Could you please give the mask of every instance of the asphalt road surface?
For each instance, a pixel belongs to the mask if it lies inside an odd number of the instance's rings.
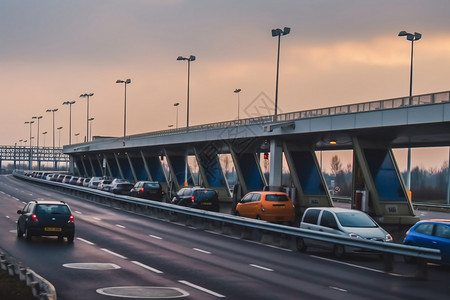
[[[218,298],[241,299],[448,299],[450,275],[450,269],[434,265],[429,266],[429,281],[420,281],[411,277],[415,270],[414,266],[405,264],[398,258],[394,266],[395,273],[382,272],[382,263],[377,256],[352,256],[338,261],[327,253],[318,251],[301,253],[179,225],[168,221],[141,216],[94,204],[7,176],[0,176],[0,246],[53,284],[57,291],[58,299],[125,299],[214,299]],[[17,210],[23,208],[24,203],[36,199],[53,199],[66,201],[70,205],[75,217],[76,235],[74,243],[60,242],[54,237],[35,237],[29,242],[16,237]]]

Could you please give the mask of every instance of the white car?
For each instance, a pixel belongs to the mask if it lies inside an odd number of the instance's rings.
[[[98,186],[102,179],[102,177],[92,177],[89,182],[88,185],[89,188],[97,189]]]
[[[393,242],[392,236],[381,227],[368,215],[362,211],[350,209],[331,207],[312,207],[307,209],[303,215],[299,228],[310,230],[351,237],[383,242]],[[341,257],[350,252],[361,252],[365,250],[338,244],[335,244],[297,237],[297,249],[300,251],[306,251],[307,247],[313,247],[330,249],[336,257]]]

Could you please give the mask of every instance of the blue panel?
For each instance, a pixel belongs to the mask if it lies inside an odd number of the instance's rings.
[[[248,191],[259,191],[263,189],[264,183],[261,177],[257,162],[253,153],[243,153],[239,155],[238,160]]]
[[[185,157],[183,156],[170,156],[171,167],[172,167],[177,181],[180,186],[183,186],[185,181]],[[189,172],[188,173],[188,184],[193,187],[193,182]]]
[[[107,159],[108,163],[111,173],[112,177],[116,178],[120,178],[121,176],[115,159],[113,158],[109,158],[111,159]]]
[[[387,149],[365,149],[364,151],[366,160],[368,164],[380,201],[406,201],[407,198],[401,185],[396,169]]]
[[[205,173],[206,179],[210,187],[226,187],[225,180],[222,173],[220,166],[219,159],[217,154],[209,156],[204,153],[198,154],[200,162]]]
[[[291,154],[298,177],[304,194],[307,195],[326,195],[326,190],[324,186],[318,169],[317,168],[311,151],[292,151]]]
[[[130,157],[130,160],[136,175],[138,181],[147,180],[147,175],[143,161],[141,157]]]
[[[165,181],[164,175],[161,162],[159,157],[151,156],[153,157],[147,157],[146,159],[147,163],[151,176],[154,181],[163,182]],[[184,177],[183,180],[184,182]]]
[[[125,156],[118,156],[118,161],[120,165],[124,178],[125,179],[132,181],[134,180],[130,165],[129,164],[128,158]]]

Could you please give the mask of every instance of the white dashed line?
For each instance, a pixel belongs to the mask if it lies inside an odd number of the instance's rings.
[[[261,266],[254,264],[250,264],[250,266],[260,269],[267,271],[273,272],[275,270]]]
[[[127,257],[121,255],[110,250],[103,248],[99,249],[105,252],[109,253],[116,256],[120,258],[127,259]]]
[[[225,296],[215,292],[199,286],[191,283],[187,281],[183,280],[179,280],[178,282],[186,285],[201,291],[207,293],[216,297],[222,298],[226,297]]]
[[[78,211],[73,211],[78,214],[82,214],[82,212]]]
[[[89,241],[82,238],[77,237],[76,239],[83,242],[88,244],[91,245],[95,245],[95,244]]]
[[[151,237],[155,239],[162,240],[162,237],[157,236],[153,235],[148,235]]]
[[[332,286],[329,286],[330,290],[331,289],[337,290],[343,292],[347,292],[347,290],[345,289],[340,288]]]
[[[125,229],[126,227],[122,225],[118,224],[114,225],[120,228]]]
[[[193,248],[193,250],[203,253],[207,254],[211,254],[211,252],[204,250],[196,248]]]
[[[155,273],[162,274],[163,272],[159,270],[146,265],[141,263],[137,261],[130,261],[133,263],[139,266]]]
[[[100,221],[103,220],[97,217],[93,217],[93,219]]]

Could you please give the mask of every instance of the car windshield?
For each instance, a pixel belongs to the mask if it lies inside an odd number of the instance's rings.
[[[266,195],[266,201],[279,202],[288,201],[288,199],[286,195],[280,194],[268,194],[270,195]]]
[[[362,227],[369,228],[378,227],[378,226],[369,216],[364,213],[356,211],[354,212],[340,212],[336,213],[336,215],[339,221],[343,227]]]

